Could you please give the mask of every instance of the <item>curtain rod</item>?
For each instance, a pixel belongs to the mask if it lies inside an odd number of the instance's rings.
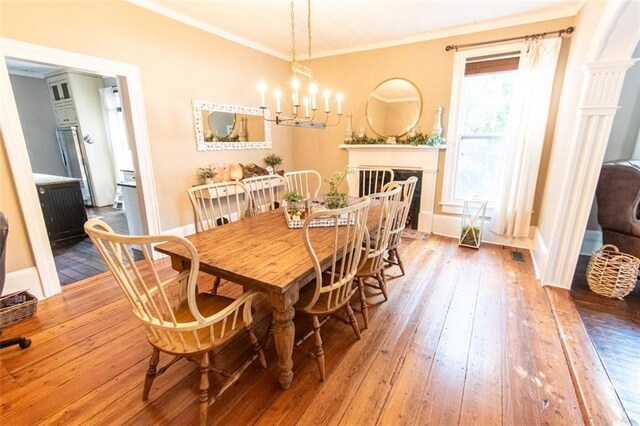
[[[489,41],[456,45],[446,45],[446,51],[456,50],[456,51],[460,48],[472,47],[476,46],[499,43],[518,40],[531,38],[544,37],[550,34],[557,34],[559,38],[563,34],[571,34],[575,28],[571,26],[565,29],[535,34],[531,34],[524,36],[508,38]]]

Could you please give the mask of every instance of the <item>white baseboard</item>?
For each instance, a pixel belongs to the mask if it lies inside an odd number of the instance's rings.
[[[598,230],[590,230],[586,229],[580,249],[580,255],[591,255],[595,251],[601,248],[603,244],[602,231]]]
[[[548,256],[548,248],[538,228],[536,228],[534,235],[533,246],[531,250],[531,255],[536,278],[540,280],[545,270]]]
[[[27,290],[37,298],[41,300],[45,298],[42,288],[42,284],[36,267],[31,267],[7,273],[3,293],[4,295],[24,290]]]
[[[183,237],[190,235],[197,233],[196,232],[195,224],[190,224],[174,228],[164,231],[162,231],[162,234],[169,235],[175,235]]]
[[[484,224],[482,242],[486,243],[506,246],[530,250],[533,246],[533,236],[537,228],[530,227],[529,238],[518,238],[501,236],[490,231],[491,221],[487,220]],[[445,236],[457,239],[460,237],[461,223],[462,218],[460,216],[442,215],[433,215],[433,228],[432,232],[437,235]]]

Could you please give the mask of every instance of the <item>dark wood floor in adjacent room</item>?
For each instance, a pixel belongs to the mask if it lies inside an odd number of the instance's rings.
[[[248,424],[381,424],[583,425],[582,415],[544,291],[534,277],[528,256],[526,263],[511,261],[508,250],[486,244],[478,250],[458,248],[455,240],[435,236],[428,239],[405,239],[401,252],[408,272],[405,277],[388,279],[389,301],[381,304],[382,297],[371,291],[370,327],[357,342],[350,326],[331,320],[323,328],[327,380],[320,383],[315,362],[294,351],[294,378],[290,390],[277,389],[277,369],[273,345],[267,348],[268,369],[264,370],[255,362],[226,394],[209,409],[211,424],[243,425]],[[0,366],[0,424],[196,424],[198,417],[197,403],[199,376],[196,367],[183,359],[155,381],[148,402],[141,401],[142,386],[151,350],[142,328],[110,276],[102,275],[65,288],[64,292],[41,303],[36,317],[5,329],[5,337],[28,335],[33,341],[32,347],[22,352],[16,348],[3,350]],[[220,363],[236,363],[237,354],[249,347],[245,336],[219,354]],[[263,337],[271,318],[263,299],[256,302],[257,333]],[[227,282],[221,288],[221,292],[237,296],[242,289]],[[297,334],[310,325],[296,318]],[[388,270],[389,275],[397,275],[396,268]],[[163,273],[171,273],[167,262]]]
[[[74,238],[53,243],[51,246],[58,275],[61,285],[65,285],[85,279],[107,271],[107,267],[97,250],[89,238],[87,236],[79,238]],[[128,235],[128,229],[127,222],[124,211],[107,206],[99,208],[87,208],[87,214],[89,218],[96,217],[100,218],[107,223],[118,233]]]
[[[607,372],[627,414],[634,425],[640,426],[640,296],[636,295],[636,291],[622,300],[614,299],[598,295],[589,289],[586,280],[586,268],[589,260],[589,256],[580,256],[574,279],[571,293],[578,311]]]

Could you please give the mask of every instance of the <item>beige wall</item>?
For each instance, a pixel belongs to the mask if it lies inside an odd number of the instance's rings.
[[[423,111],[418,124],[424,132],[428,132],[434,121],[436,107],[444,106],[443,123],[446,138],[453,68],[453,52],[445,52],[446,45],[467,43],[525,35],[564,28],[573,24],[575,17],[566,18],[428,41],[401,46],[318,59],[314,61],[315,80],[319,84],[345,92],[345,113],[353,112],[354,128],[365,127],[369,136],[374,134],[367,124],[365,109],[369,93],[381,82],[389,78],[400,77],[411,81],[420,89],[423,100]],[[294,167],[299,168],[315,168],[324,176],[328,176],[331,172],[342,169],[347,165],[348,157],[347,152],[337,148],[344,138],[344,120],[340,125],[324,131],[309,129],[295,129],[293,133],[294,147]],[[563,43],[556,77],[549,122],[547,128],[532,222],[536,224],[543,191],[542,183],[547,172],[550,149],[558,104],[570,42],[570,37]],[[444,151],[440,163],[436,196],[436,203],[441,199],[444,163]],[[437,203],[436,213],[441,213],[440,207]]]
[[[10,272],[34,266],[34,262],[29,243],[25,225],[18,202],[16,190],[12,180],[11,172],[4,147],[4,143],[0,131],[0,211],[4,212],[9,221],[9,232],[6,250],[7,271]]]
[[[262,165],[262,158],[271,151],[283,156],[285,170],[292,167],[291,129],[287,128],[273,128],[273,150],[196,152],[196,147],[191,104],[192,99],[255,107],[259,101],[256,86],[258,81],[281,82],[288,78],[288,63],[193,28],[124,2],[19,2],[2,0],[0,4],[0,36],[26,42],[138,65],[141,72],[153,164],[160,210],[161,228],[165,230],[192,223],[193,219],[185,189],[196,182],[195,171],[197,167],[211,163],[234,162],[254,162]],[[18,212],[15,198],[5,195],[4,188],[13,185],[4,166],[2,172],[3,201],[13,212]],[[30,256],[27,261],[12,263],[10,270],[34,264]],[[16,222],[11,230],[20,227]]]

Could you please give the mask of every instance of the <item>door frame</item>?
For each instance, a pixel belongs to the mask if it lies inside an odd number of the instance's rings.
[[[603,161],[614,117],[618,108],[623,81],[628,70],[638,59],[632,58],[633,51],[640,40],[640,28],[637,24],[637,3],[629,0],[609,0],[595,30],[585,64],[585,73],[583,81],[569,148],[558,161],[572,165],[565,169],[559,190],[558,204],[554,206],[543,206],[543,210],[549,207],[554,217],[552,223],[545,225],[551,228],[551,241],[538,243],[533,252],[545,253],[540,264],[541,284],[570,289]],[[548,254],[544,244],[548,244]]]
[[[147,232],[151,234],[160,234],[160,220],[147,126],[141,76],[139,66],[135,65],[4,38],[0,38],[0,95],[4,101],[0,103],[0,127],[13,179],[40,281],[41,290],[45,298],[61,292],[61,288],[36,188],[33,182],[33,174],[16,104],[9,78],[5,57],[45,63],[101,75],[116,75],[122,89],[123,107],[128,114],[127,118],[130,142],[133,148],[133,160],[137,167],[138,195]]]

